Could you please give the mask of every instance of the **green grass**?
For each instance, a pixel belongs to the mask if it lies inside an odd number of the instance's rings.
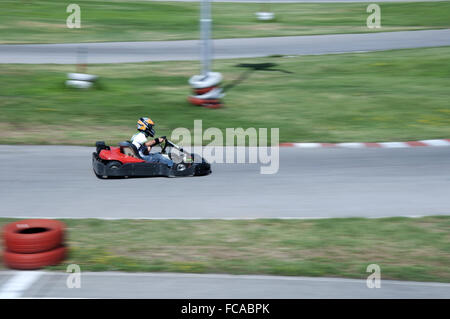
[[[0,143],[53,144],[77,144],[92,145],[97,139],[113,143],[128,139],[134,134],[136,120],[145,114],[157,122],[157,134],[170,136],[173,129],[180,127],[193,128],[194,119],[203,119],[203,128],[214,127],[222,128],[280,128],[280,142],[332,142],[414,140],[450,137],[450,47],[319,56],[277,57],[215,61],[214,69],[223,73],[226,86],[237,79],[247,70],[235,66],[239,63],[277,63],[274,69],[287,70],[293,73],[277,71],[255,71],[245,80],[228,91],[222,109],[214,110],[191,106],[185,98],[191,92],[186,80],[200,69],[198,64],[190,62],[140,63],[131,64],[95,65],[88,67],[88,72],[99,75],[101,80],[98,88],[84,91],[64,88],[66,72],[74,71],[74,65],[0,65]]]
[[[67,29],[66,20],[69,15],[65,10],[70,2],[60,1],[14,0],[2,0],[0,6],[0,43],[49,43],[72,42],[125,41],[139,41],[193,39],[199,38],[198,24],[199,12],[199,3],[181,3],[138,1],[108,1],[76,0],[81,8],[81,29]],[[216,38],[279,36],[342,33],[350,33],[445,28],[450,27],[450,2],[381,3],[381,29],[367,29],[366,20],[369,15],[366,11],[367,3],[307,4],[271,4],[270,8],[276,15],[276,20],[269,22],[258,21],[255,16],[255,12],[262,10],[261,4],[213,3],[214,34]]]
[[[64,220],[68,227],[68,244],[71,254],[63,264],[48,268],[52,270],[64,270],[67,265],[74,263],[80,265],[82,271],[154,271],[212,273],[291,275],[304,276],[333,276],[365,279],[368,275],[365,270],[369,264],[379,264],[382,278],[389,279],[450,282],[450,217],[446,216],[419,218],[392,218],[374,219],[352,218],[308,220],[285,220],[271,219],[226,221],[220,220],[120,220],[110,221],[94,219]],[[1,227],[12,219],[0,219]]]

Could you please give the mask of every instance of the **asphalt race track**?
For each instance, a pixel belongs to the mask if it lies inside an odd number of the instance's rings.
[[[381,280],[381,287],[369,289],[365,280],[326,278],[319,278],[299,277],[234,275],[157,273],[123,273],[117,272],[87,273],[81,273],[81,288],[67,288],[67,281],[69,274],[58,272],[21,272],[5,271],[0,273],[0,298],[106,298],[197,299],[258,299],[267,298],[271,299],[318,298],[354,298],[358,299],[373,298],[450,298],[450,284],[438,283],[405,282],[399,281]]]
[[[350,52],[359,52],[441,46],[450,46],[450,29],[437,30],[406,31],[357,34],[348,34],[255,38],[233,39],[222,39],[213,41],[215,59],[262,57],[272,55],[297,55],[328,54]],[[182,41],[121,42],[90,43],[76,44],[38,44],[16,45],[0,45],[0,63],[20,63],[43,64],[47,63],[64,64],[77,64],[77,52],[82,48],[87,52],[86,63],[114,63],[185,60],[198,60],[200,52],[200,40],[184,40]]]
[[[0,146],[0,189],[0,217],[101,218],[200,218],[320,218],[358,216],[365,217],[436,215],[450,213],[450,147],[425,147],[382,149],[376,148],[354,149],[332,148],[312,149],[280,148],[280,161],[278,173],[271,175],[260,175],[260,164],[212,164],[213,174],[205,177],[166,178],[138,178],[103,180],[96,178],[92,170],[91,157],[94,147],[59,146],[5,146]]]
[[[179,218],[193,219],[216,218],[230,219],[253,218],[293,218],[368,217],[450,215],[450,147],[434,147],[353,149],[335,148],[307,149],[281,148],[279,173],[271,175],[260,175],[260,164],[212,164],[213,174],[205,177],[187,178],[137,178],[106,180],[97,179],[92,171],[91,158],[94,147],[58,146],[18,146],[0,145],[0,202],[0,217],[27,218],[143,218],[156,219]],[[382,280],[380,289],[368,289],[365,280],[326,278],[200,274],[134,273],[107,272],[101,273],[82,273],[81,288],[68,289],[66,285],[68,274],[60,272],[27,271],[0,271],[0,298],[239,298],[450,298],[450,284],[409,282]],[[326,54],[440,46],[450,46],[450,29],[442,30],[410,31],[380,33],[214,40],[215,59],[258,57],[280,54],[289,55]],[[77,63],[76,52],[80,47],[88,50],[87,63],[113,63],[184,60],[197,60],[199,56],[199,40],[182,41],[132,42],[34,45],[0,45],[0,63],[49,63],[68,64]],[[348,0],[318,0],[314,1],[288,0],[282,2],[365,2]],[[261,2],[256,0],[220,0],[224,2]]]

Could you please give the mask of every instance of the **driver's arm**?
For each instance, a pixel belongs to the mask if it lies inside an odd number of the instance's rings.
[[[145,143],[145,147],[146,145],[149,152],[150,151],[152,146],[162,143],[164,140],[164,138],[160,137],[158,138],[156,138]]]

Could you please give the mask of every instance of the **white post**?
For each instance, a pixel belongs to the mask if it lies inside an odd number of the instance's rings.
[[[201,12],[200,23],[202,43],[202,48],[201,52],[202,58],[202,76],[207,77],[210,71],[211,57],[211,27],[212,23],[211,12],[211,5],[210,0],[202,0],[201,7]]]
[[[266,2],[262,2],[261,5],[261,11],[256,13],[258,20],[267,20],[265,21],[273,20],[275,16],[273,12],[271,12],[270,7],[270,5],[271,1],[267,0],[264,1]]]
[[[219,86],[222,80],[222,75],[218,72],[211,72],[212,50],[211,32],[212,26],[211,0],[201,0],[200,9],[200,22],[201,48],[200,52],[202,65],[201,68],[201,74],[192,76],[189,80],[189,83],[193,90],[193,95],[189,96],[188,99],[193,105],[203,106],[209,108],[220,108],[222,105],[220,99],[225,95]]]

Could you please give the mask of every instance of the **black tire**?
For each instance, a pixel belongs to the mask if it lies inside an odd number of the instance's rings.
[[[111,161],[106,164],[106,166],[107,168],[112,169],[119,169],[122,165],[122,163],[118,161]]]

